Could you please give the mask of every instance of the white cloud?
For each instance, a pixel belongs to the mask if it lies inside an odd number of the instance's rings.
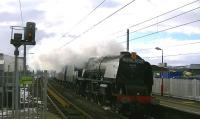
[[[185,65],[195,63],[199,63],[199,60],[200,50],[199,51],[200,42],[198,42],[200,39],[198,40],[189,40],[191,39],[186,40],[182,41],[184,40],[171,39],[170,38],[166,39],[156,39],[152,42],[147,44],[148,43],[140,42],[132,43],[133,47],[131,47],[131,50],[135,51],[144,58],[148,61],[149,61],[153,64],[157,64],[161,62],[161,51],[156,50],[155,47],[159,47],[162,49],[163,49],[164,62],[168,63],[170,65]],[[194,53],[199,53],[199,54],[192,54]]]
[[[92,1],[94,0],[45,0],[25,1],[21,0],[23,13],[30,10],[40,13],[35,20],[38,31],[43,31],[47,34],[55,34],[50,37],[40,37],[43,39],[37,40],[37,45],[32,47],[29,52],[34,52],[35,54],[30,56],[35,58],[29,58],[31,66],[43,68],[46,66],[51,67],[56,67],[50,64],[54,61],[59,61],[67,63],[64,59],[71,59],[71,57],[76,57],[84,52],[90,52],[91,55],[101,55],[105,54],[107,49],[111,48],[120,47],[112,51],[123,49],[122,45],[115,43],[120,41],[115,37],[126,33],[126,29],[132,25],[147,19],[149,19],[163,13],[193,1],[194,0],[178,0],[180,1],[169,0],[165,1],[161,0],[137,0],[133,3],[94,28],[92,26],[132,0],[119,0],[105,1],[105,3],[80,24],[75,27],[73,27],[77,22],[91,11],[98,4],[103,1],[101,0]],[[141,31],[142,32],[149,31],[153,32],[191,21],[200,18],[198,9],[194,12],[192,12],[172,20],[165,22]],[[189,39],[184,41],[180,41],[176,39],[166,39],[156,39],[151,42],[145,42],[143,39],[133,43],[132,49],[151,48],[157,46],[163,47],[164,48],[172,44],[178,44],[190,42],[196,42]],[[17,16],[15,20],[11,22],[4,21],[0,23],[0,26],[4,26],[12,24],[21,23],[20,18],[20,14],[18,2],[14,2],[10,0],[1,1],[0,8],[0,14],[7,12]],[[191,35],[200,33],[199,23],[195,23],[179,28],[167,31],[168,33],[172,33],[176,32]],[[181,13],[198,6],[199,2],[198,3],[156,19],[136,27],[130,28],[130,32],[134,30],[157,22]],[[194,52],[198,45],[196,46],[192,45],[179,49],[168,48],[164,49],[164,54],[169,55],[176,53]],[[62,46],[73,38],[68,37],[64,37],[60,39],[62,35],[67,32],[71,32],[65,36],[77,36],[81,34],[83,35],[68,45],[59,50],[55,50]],[[160,51],[149,50],[141,53],[142,56],[158,56]],[[166,57],[166,61],[170,61],[171,65],[175,61],[184,57]],[[24,14],[24,20],[32,20],[33,17]],[[62,60],[57,60],[58,57],[62,58],[63,54],[69,54],[67,57]],[[149,59],[153,63],[157,63],[160,61]],[[85,31],[90,28],[92,28],[89,32],[83,33]],[[122,37],[121,40],[126,40],[126,37]],[[111,43],[113,47],[108,47]],[[4,19],[1,17],[0,21]],[[122,31],[118,33],[114,32]],[[5,46],[9,44],[4,44]]]

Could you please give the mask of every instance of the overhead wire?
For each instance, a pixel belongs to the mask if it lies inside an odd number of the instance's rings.
[[[131,26],[128,28],[131,28],[139,25],[152,20],[162,16],[170,13],[177,10],[187,6],[195,3],[199,1],[200,0],[196,0],[196,1],[191,2],[179,7],[164,13],[159,15],[147,20],[141,22]]]
[[[111,14],[101,20],[95,24],[93,25],[92,26],[81,33],[76,37],[71,40],[63,45],[64,46],[59,47],[61,48],[69,44],[74,41],[78,38],[85,34],[94,28],[108,19],[120,11],[125,8],[129,5],[135,1],[136,0],[133,0],[131,1],[117,10]]]
[[[193,11],[199,9],[200,7],[197,7],[195,8],[182,13],[169,18],[163,20],[153,24],[149,25],[145,27],[143,27],[139,29],[135,30],[129,33],[134,33],[142,30],[148,28],[152,26],[155,26],[156,25],[164,22],[175,18],[188,13]]]
[[[112,16],[126,7],[134,2],[136,0],[132,0],[132,1],[122,7],[114,12],[103,19],[94,25],[92,26],[95,27],[103,22]]]
[[[104,0],[99,4],[86,15],[82,18],[74,25],[73,25],[71,29],[70,27],[70,30],[62,35],[60,39],[59,40],[64,37],[66,37],[66,35],[70,33],[70,32],[84,21],[96,10],[107,0]]]
[[[185,12],[172,17],[166,19],[150,25],[136,30],[132,32],[129,33],[132,33],[145,29],[158,24],[174,18],[185,14],[191,12],[200,8],[200,7],[196,7],[196,8],[189,10]],[[139,39],[145,37],[155,34],[165,31],[179,27],[190,24],[197,22],[199,22],[200,20],[197,20],[183,24],[172,27],[162,30],[152,33],[138,37],[132,39],[129,41]],[[130,27],[128,28],[132,28],[131,27],[139,25],[151,20],[152,20],[159,17],[160,16],[171,12],[184,7],[189,5],[190,4],[192,4],[198,1],[200,0],[198,0],[196,1],[195,1],[191,3],[190,3],[178,8],[165,13],[158,16],[154,17],[151,19],[141,22]],[[188,53],[186,54],[169,55],[165,55],[164,57],[174,56],[187,55],[193,55],[200,54],[200,53]],[[194,43],[189,43],[178,45],[168,46],[170,47],[181,46],[193,44],[199,44],[200,42],[192,42]],[[149,48],[145,49],[139,49],[142,50],[155,49],[153,48]],[[154,58],[159,57],[161,56],[157,56],[153,57],[146,57],[149,58]],[[126,42],[127,41],[123,41],[122,43]]]
[[[107,0],[104,0],[97,6],[89,13],[84,17],[76,24],[74,25],[76,26],[80,24],[82,22],[88,17],[98,8]]]
[[[197,20],[189,22],[179,25],[174,26],[169,28],[158,31],[144,35],[130,39],[129,41],[131,41],[142,38],[156,34],[158,34],[158,33],[166,31],[180,27],[190,24],[195,23],[200,21],[200,19]],[[120,43],[124,43],[128,41],[121,41],[123,42],[118,42]]]
[[[200,0],[196,0],[191,2],[190,2],[181,6],[174,9],[170,10],[166,12],[156,16],[149,19],[147,19],[141,22],[135,24],[128,27],[128,29],[133,27],[138,26],[147,22],[158,18],[165,15],[180,9],[195,3],[199,1],[200,1]],[[122,31],[123,31],[125,30],[120,30],[114,33],[112,34],[118,33]]]
[[[196,7],[196,8],[189,10],[185,12],[179,14],[171,17],[163,20],[149,25],[138,29],[130,32],[130,34],[133,33],[143,30],[148,28],[159,24],[167,21],[175,18],[188,13],[196,10],[200,8],[200,7]],[[118,36],[117,38],[124,36],[126,36],[126,34],[124,35]]]
[[[110,15],[103,19],[97,23],[95,24],[91,27],[80,34],[76,37],[71,40],[61,47],[61,48],[68,44],[69,44],[78,38],[82,35],[86,33],[101,23],[105,20],[107,19],[116,13],[130,4],[136,0],[134,0],[132,1],[126,5],[116,11]],[[196,0],[196,1],[191,2],[179,7],[164,13],[152,18],[141,22],[131,26],[129,28],[139,25],[152,20],[159,17],[167,14],[182,8],[195,3],[199,1],[200,0]],[[147,28],[151,26],[156,25],[159,23],[161,23],[165,21],[169,20],[182,15],[195,10],[200,8],[200,7],[196,7],[198,8],[195,8],[191,10],[185,12],[172,17],[159,22],[146,27],[141,28],[143,29],[138,29],[137,31]],[[135,30],[134,32],[136,32]]]

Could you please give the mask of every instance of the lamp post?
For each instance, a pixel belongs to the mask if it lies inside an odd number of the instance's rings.
[[[163,87],[164,89],[163,80],[163,66],[164,68],[163,61],[163,49],[162,49],[158,47],[154,48],[157,50],[161,50],[162,52],[162,61],[161,74],[161,96],[163,96]]]

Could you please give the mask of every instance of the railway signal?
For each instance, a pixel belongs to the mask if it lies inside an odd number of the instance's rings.
[[[11,32],[11,44],[13,44],[13,45],[18,47],[22,45],[34,45],[36,44],[35,40],[35,36],[36,24],[33,22],[27,22],[26,25],[26,27],[16,26],[11,26],[12,31]],[[14,39],[12,39],[13,34],[14,30],[24,30],[24,39],[22,39],[22,34],[20,33],[14,33]]]
[[[33,22],[27,22],[26,25],[24,32],[24,40],[26,45],[35,45],[35,31],[36,27],[35,29],[36,24]]]
[[[13,40],[12,38],[10,43],[14,45],[15,47],[19,47],[23,44],[21,43],[22,41],[22,34],[18,33],[14,33],[14,38]]]
[[[12,94],[13,92],[12,101],[12,108],[15,109],[15,118],[18,119],[20,118],[20,114],[19,101],[19,79],[18,64],[19,48],[22,45],[26,46],[27,45],[35,45],[35,26],[36,26],[34,22],[27,22],[26,25],[26,27],[18,26],[11,26],[11,39],[10,43],[14,45],[15,49],[14,53],[15,57],[15,79],[13,79],[13,83],[16,85],[13,85],[13,89]],[[22,34],[20,33],[14,33],[14,31],[14,30],[17,31],[21,30],[22,32],[24,29],[24,41],[22,38]],[[26,60],[26,58],[24,54],[24,63]],[[26,48],[25,51],[24,49],[25,53],[26,53]],[[14,39],[13,37],[13,33],[14,35]],[[14,95],[15,93],[15,97]]]

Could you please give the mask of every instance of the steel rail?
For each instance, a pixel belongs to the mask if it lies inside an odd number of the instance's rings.
[[[59,108],[53,101],[50,97],[51,96],[47,95],[48,100],[49,100],[58,112],[63,119],[68,119],[65,115]]]
[[[54,93],[58,95],[59,96],[64,100],[70,105],[73,107],[85,117],[88,119],[95,119],[91,116],[86,112],[74,104],[65,97],[64,97],[57,91],[56,91],[54,87],[53,87],[49,84],[48,83],[48,88],[49,88],[54,91]]]

